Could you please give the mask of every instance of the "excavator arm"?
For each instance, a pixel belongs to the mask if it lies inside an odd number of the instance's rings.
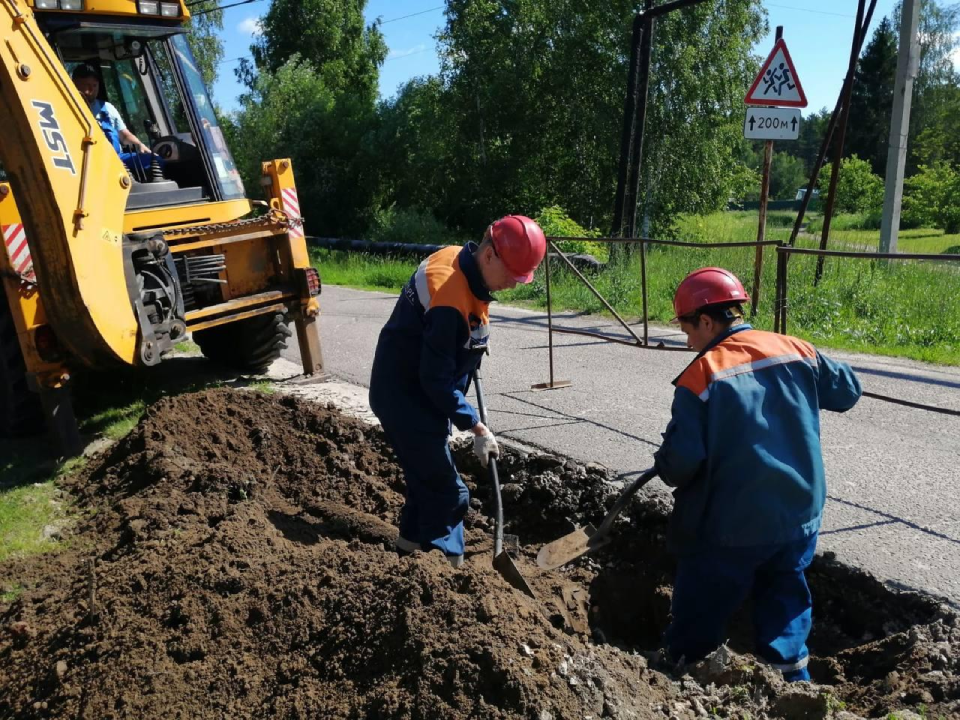
[[[136,363],[143,358],[142,337],[125,266],[123,233],[125,208],[131,182],[127,170],[103,134],[23,0],[0,0],[0,22],[3,28],[0,46],[0,117],[5,118],[0,133],[0,162],[10,176],[27,233],[31,239],[31,250],[37,282],[44,295],[46,315],[60,343],[85,364],[96,365],[106,362]]]

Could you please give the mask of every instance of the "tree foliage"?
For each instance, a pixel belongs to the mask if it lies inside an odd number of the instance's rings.
[[[907,175],[913,175],[921,164],[931,165],[937,160],[938,142],[950,138],[950,127],[956,129],[956,116],[949,115],[951,106],[956,110],[956,89],[960,80],[953,61],[953,54],[960,43],[960,4],[950,4],[934,0],[921,0],[919,19],[919,66],[914,84],[908,144]],[[899,28],[901,7],[898,3],[895,13],[895,24]]]
[[[378,24],[366,26],[363,14],[367,0],[272,0],[269,9],[260,21],[262,31],[251,48],[257,72],[276,73],[295,53],[315,68],[324,86],[336,95],[349,92],[372,106],[376,102],[379,70],[386,56],[387,48]]]
[[[379,70],[387,52],[378,24],[364,26],[363,11],[367,0],[273,0],[261,22],[262,32],[251,48],[255,64],[248,63],[237,72],[250,89],[240,99],[241,107],[233,119],[231,133],[236,157],[247,187],[258,186],[261,159],[288,156],[292,158],[308,232],[319,235],[359,234],[367,228],[380,201],[378,162],[374,152],[378,122],[376,102]]]
[[[751,55],[750,49],[766,28],[765,18],[756,2],[709,2],[670,14],[656,23],[648,119],[648,133],[644,149],[642,206],[654,232],[661,232],[672,226],[677,214],[706,212],[722,208],[733,193],[735,184],[742,174],[735,157],[735,149],[742,135],[743,93],[759,67],[758,59]]]
[[[808,178],[802,160],[784,152],[775,152],[772,160],[770,176],[770,199],[775,200],[790,200],[794,199],[799,188],[806,185]]]
[[[874,172],[883,176],[887,160],[887,148],[896,74],[898,47],[897,36],[889,19],[884,17],[878,25],[864,52],[858,61],[854,84],[852,89],[850,114],[852,121],[848,123],[845,150],[846,154],[855,154],[869,162]]]
[[[274,72],[261,72],[256,76],[253,88],[240,99],[241,108],[234,116],[228,130],[236,161],[247,187],[258,187],[261,161],[269,158],[292,157],[307,233],[319,235],[347,235],[364,231],[372,208],[378,204],[375,162],[368,139],[374,131],[375,117],[362,99],[332,91],[312,64],[294,55]]]
[[[916,174],[905,181],[901,220],[901,226],[907,228],[932,227],[945,229],[948,234],[960,231],[960,175],[955,168],[945,163],[938,163],[932,166],[921,166]]]
[[[406,84],[396,98],[381,106],[381,131],[386,193],[398,203],[430,207],[449,225],[478,231],[494,217],[509,212],[536,213],[538,209],[558,205],[584,225],[609,230],[615,194],[622,118],[635,2],[626,0],[447,0],[447,22],[440,36],[441,76]],[[743,90],[758,63],[749,50],[764,28],[762,10],[748,0],[709,0],[702,5],[677,12],[657,24],[644,157],[643,203],[659,228],[668,227],[675,213],[720,208],[744,178],[744,167],[733,157],[739,141]]]
[[[869,163],[854,155],[841,161],[835,200],[835,208],[836,212],[859,213],[880,213],[883,201],[883,180],[873,173]],[[832,163],[825,163],[819,177],[819,186],[822,200],[827,198],[832,170]]]
[[[224,52],[222,43],[219,34],[223,26],[223,11],[219,9],[217,0],[201,0],[196,4],[192,4],[190,8],[192,15],[188,25],[190,32],[188,39],[202,76],[208,88],[214,84],[218,76],[219,66],[223,58]]]

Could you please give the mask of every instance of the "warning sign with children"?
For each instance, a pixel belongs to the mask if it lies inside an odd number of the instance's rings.
[[[801,108],[807,106],[807,100],[784,40],[778,39],[745,97],[745,105],[758,105]]]

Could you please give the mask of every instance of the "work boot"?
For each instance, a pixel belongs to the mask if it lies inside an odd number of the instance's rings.
[[[395,542],[395,548],[397,552],[401,557],[409,555],[414,552],[422,550],[421,545],[418,543],[407,539],[399,535],[398,536]]]

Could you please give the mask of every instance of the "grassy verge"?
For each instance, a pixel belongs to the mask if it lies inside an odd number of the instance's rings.
[[[828,259],[820,283],[814,288],[816,257],[793,256],[789,266],[788,331],[824,347],[911,358],[932,363],[960,365],[960,269],[945,263],[874,262],[856,259]],[[734,271],[752,292],[754,248],[710,248],[710,243],[756,240],[757,212],[730,212],[683,219],[678,226],[681,239],[702,243],[704,248],[651,248],[647,258],[649,318],[658,323],[672,318],[672,293],[681,279],[691,270],[706,265],[720,265]],[[315,251],[314,258],[326,283],[397,292],[416,267],[417,261],[330,251]],[[623,267],[607,269],[590,279],[619,313],[635,317],[643,314],[638,257]],[[558,267],[551,290],[555,308],[600,313],[605,311],[599,300],[570,273]],[[960,236],[946,236],[934,229],[902,232],[899,247],[904,252],[944,253],[960,243]],[[760,299],[754,325],[772,330],[775,252],[769,248],[764,254]],[[539,271],[533,283],[499,294],[500,301],[545,308],[544,272]],[[832,249],[875,250],[879,234],[871,231],[839,230],[830,234]],[[788,240],[795,216],[787,211],[770,214],[766,239]],[[806,235],[797,240],[799,246],[816,247],[819,239]]]

